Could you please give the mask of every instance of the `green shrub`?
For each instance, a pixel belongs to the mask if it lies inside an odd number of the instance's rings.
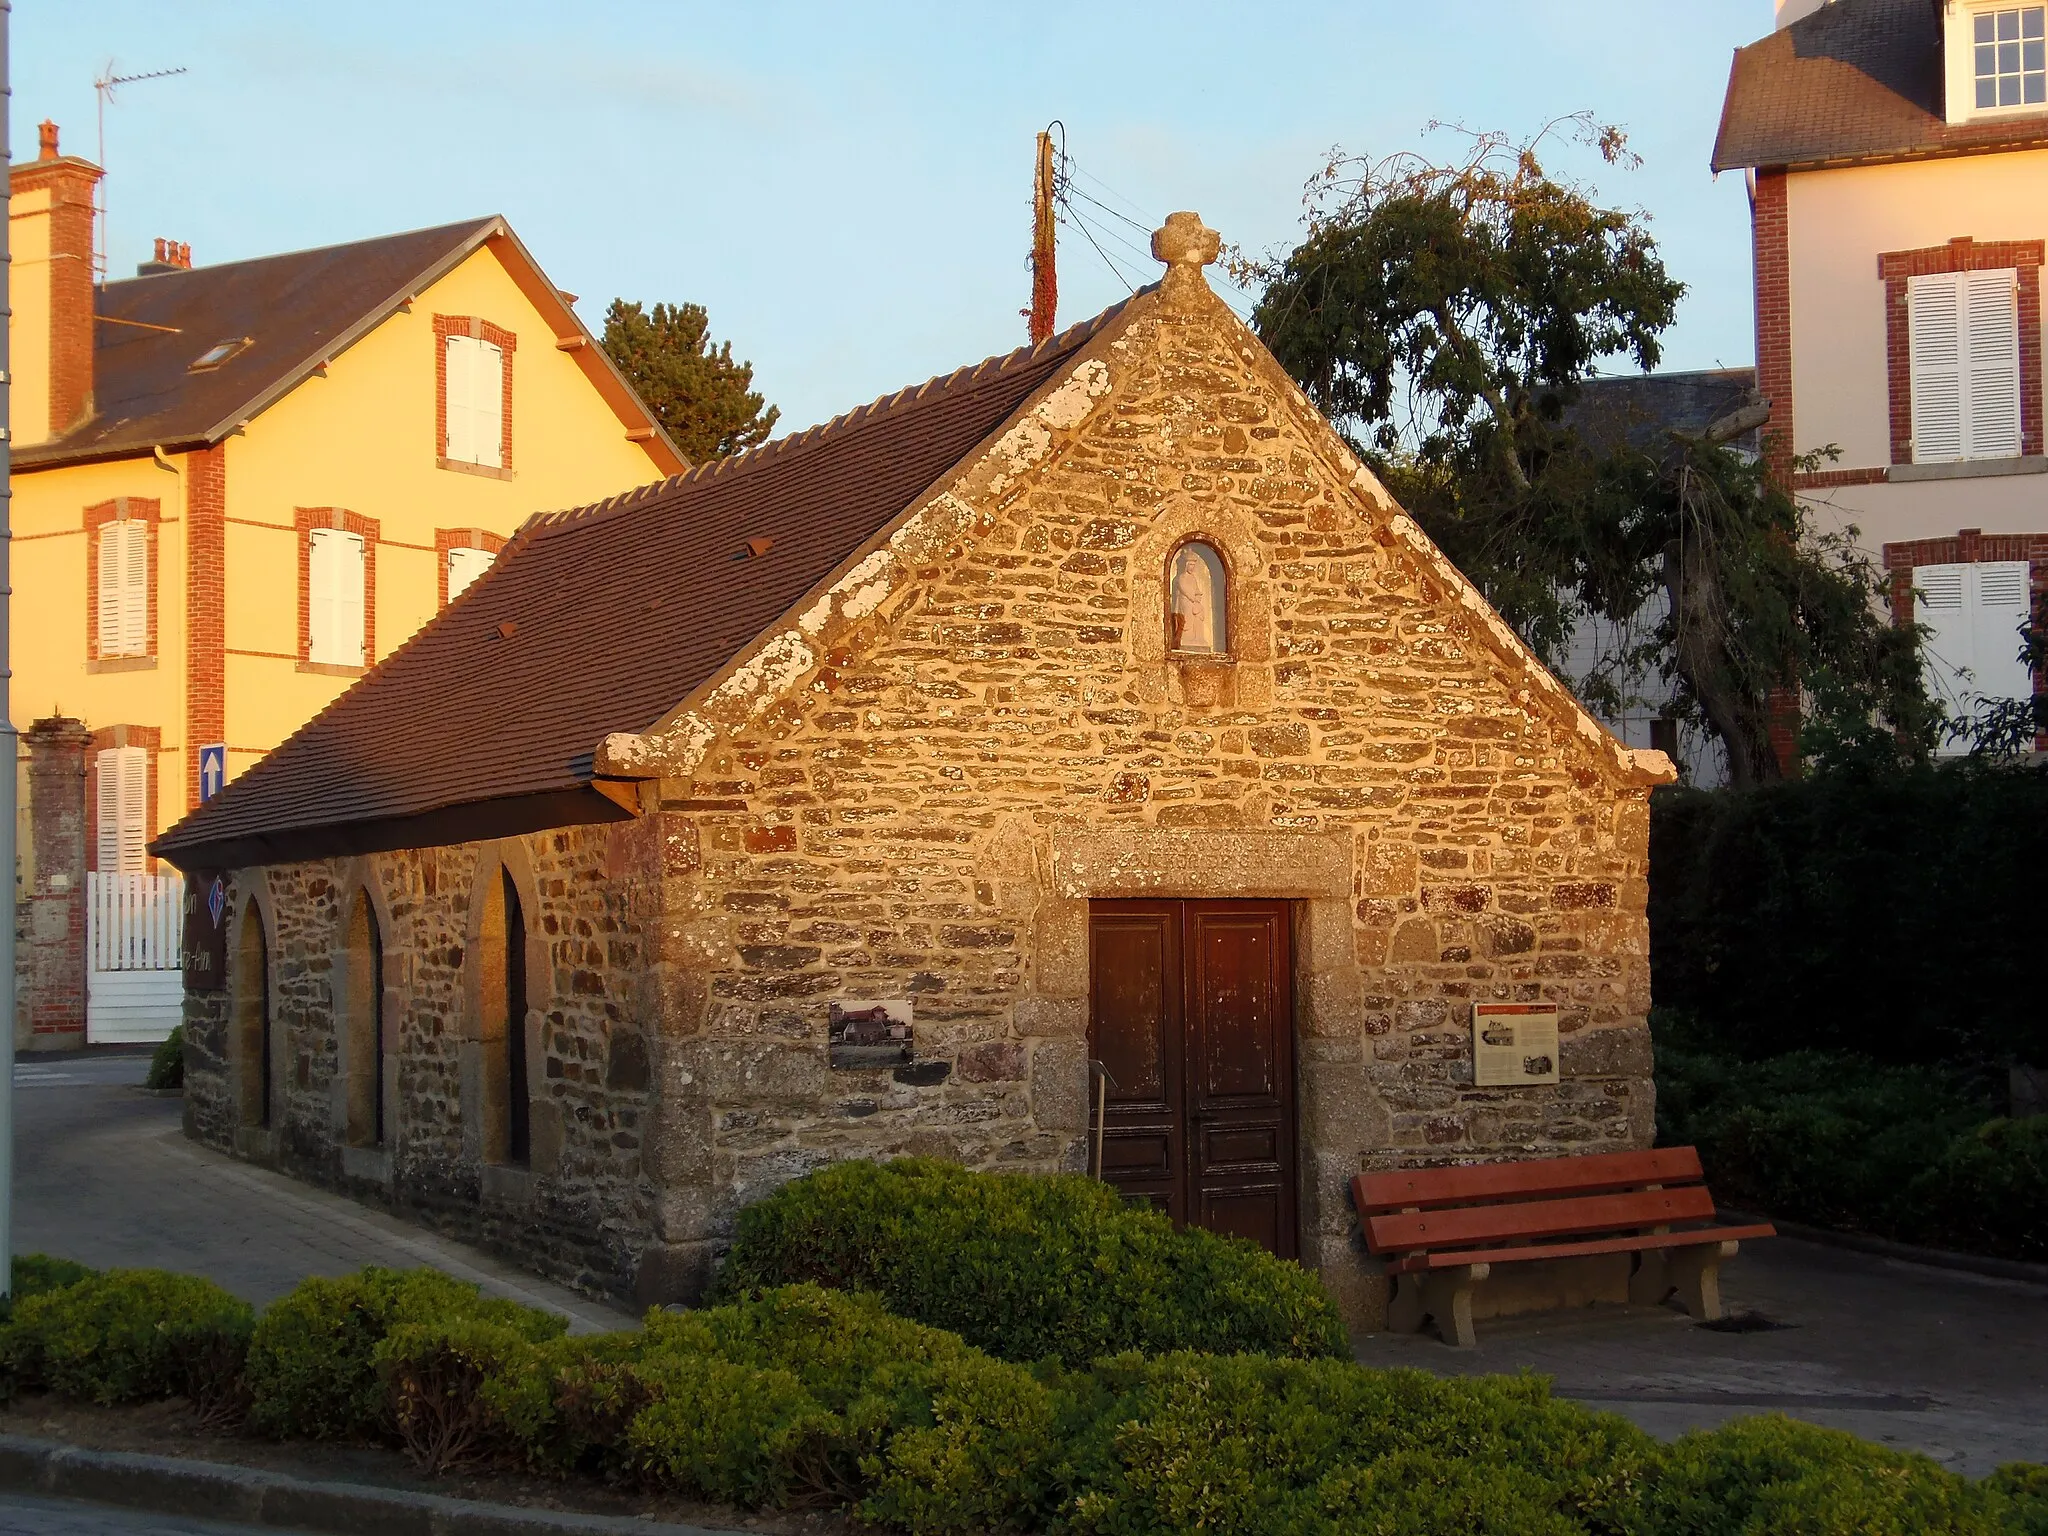
[[[2009,1536],[2048,1536],[2048,1466],[2016,1463],[1999,1468],[1986,1482],[1986,1489],[1999,1512],[2002,1530]]]
[[[143,1086],[152,1090],[182,1089],[184,1076],[184,1039],[182,1025],[178,1025],[155,1049]]]
[[[373,1352],[373,1362],[384,1387],[390,1421],[403,1450],[429,1473],[465,1468],[523,1449],[522,1442],[538,1431],[546,1394],[545,1361],[540,1345],[528,1331],[496,1319],[460,1314],[428,1321],[395,1323]]]
[[[1221,1536],[1274,1531],[1344,1533],[1380,1530],[1463,1530],[1454,1518],[1542,1532],[1615,1529],[1629,1510],[1654,1449],[1648,1437],[1619,1418],[1550,1398],[1547,1382],[1537,1378],[1446,1379],[1413,1370],[1368,1370],[1347,1362],[1183,1355],[1152,1359],[1132,1355],[1097,1363],[1084,1427],[1071,1437],[1062,1478],[1073,1489],[1071,1530],[1097,1534],[1203,1529]]]
[[[936,1160],[906,1159],[890,1163],[846,1161],[792,1182],[740,1213],[737,1238],[719,1282],[720,1296],[800,1282],[875,1291],[895,1313],[953,1332],[998,1358],[1025,1361],[1051,1357],[1076,1367],[1097,1356],[1133,1349],[1156,1352],[1184,1349],[1326,1358],[1346,1353],[1343,1321],[1314,1276],[1243,1241],[1196,1230],[1176,1232],[1163,1214],[1126,1205],[1104,1183],[1080,1177],[976,1173]]]
[[[1690,1048],[1685,1023],[1661,1012],[1656,1020],[1659,1139],[1666,1144],[1697,1144],[1715,1193],[1730,1205],[1755,1207],[1782,1218],[1924,1244],[2024,1259],[2048,1257],[2048,1116],[2019,1121],[1990,1120],[1986,1099],[1974,1078],[1949,1068],[1888,1066],[1845,1053],[1800,1052],[1749,1062]]]
[[[115,1270],[22,1299],[0,1339],[8,1379],[20,1387],[44,1387],[64,1397],[106,1405],[177,1396],[191,1396],[205,1412],[235,1392],[254,1323],[253,1309],[209,1281],[155,1270]]]
[[[502,1325],[535,1342],[561,1335],[566,1325],[560,1317],[480,1295],[476,1287],[432,1270],[395,1271],[371,1267],[339,1278],[311,1278],[267,1307],[255,1329],[248,1353],[249,1422],[257,1431],[283,1438],[356,1438],[394,1433],[386,1387],[378,1372],[377,1350],[394,1327],[469,1319]]]
[[[94,1275],[98,1272],[69,1260],[33,1253],[14,1256],[12,1260],[9,1305],[15,1305],[30,1297],[73,1285]]]
[[[1661,1452],[1631,1528],[1632,1536],[1851,1536],[1880,1531],[1889,1536],[1998,1536],[1997,1496],[1919,1455],[1889,1450],[1843,1432],[1768,1415],[1735,1420],[1715,1430],[1687,1434]]]
[[[1914,1219],[1907,1225],[1920,1242],[2022,1260],[2048,1260],[2048,1114],[2018,1120],[1998,1118],[1954,1138],[1935,1161],[1914,1178],[1906,1200]]]

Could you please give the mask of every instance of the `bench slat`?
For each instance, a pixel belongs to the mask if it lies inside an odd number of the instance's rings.
[[[1699,1229],[1669,1233],[1651,1233],[1607,1239],[1532,1245],[1522,1247],[1434,1251],[1397,1260],[1386,1265],[1386,1272],[1393,1274],[1452,1268],[1475,1263],[1500,1263],[1597,1255],[1606,1253],[1684,1247],[1727,1240],[1739,1241],[1776,1236],[1774,1225],[1765,1224]]]
[[[1680,1188],[1521,1201],[1499,1205],[1458,1207],[1368,1217],[1364,1223],[1370,1249],[1376,1254],[1572,1235],[1586,1235],[1715,1218],[1712,1196],[1703,1185]]]
[[[1667,1185],[1702,1180],[1703,1174],[1695,1147],[1675,1147],[1642,1151],[1360,1174],[1353,1181],[1354,1200],[1360,1213],[1367,1216],[1386,1211],[1482,1201],[1557,1196],[1654,1183]]]

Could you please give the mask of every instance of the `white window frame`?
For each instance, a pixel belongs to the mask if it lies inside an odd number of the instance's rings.
[[[98,655],[103,658],[147,657],[148,653],[148,578],[151,553],[148,521],[122,517],[102,524],[98,531],[96,584]]]
[[[1977,24],[1979,17],[1995,19],[2002,11],[2020,14],[2020,31],[2025,32],[2025,13],[2039,7],[2043,0],[1948,0],[1943,28],[1945,120],[1951,124],[2048,114],[2048,102],[2020,102],[2009,106],[1977,106]],[[2025,48],[2021,47],[2020,91],[2025,94]],[[2044,18],[2044,31],[2048,31],[2048,18]]]
[[[483,338],[455,334],[444,338],[444,434],[441,457],[450,463],[494,469],[504,469],[504,396],[509,360],[506,350]]]
[[[367,541],[362,534],[335,528],[313,528],[308,533],[307,573],[309,622],[307,659],[311,664],[360,668],[366,664],[367,634]]]
[[[1912,461],[1917,464],[2015,458],[2021,455],[2023,434],[2017,268],[1999,268],[1912,276],[1907,283],[1909,378],[1912,418]]]
[[[95,755],[97,808],[96,849],[97,872],[103,874],[139,874],[147,872],[148,772],[148,750],[137,745],[103,748]]]
[[[2020,655],[2019,627],[2031,607],[2031,567],[2026,560],[1940,564],[1914,567],[1912,578],[1915,590],[1914,621],[1929,629],[1924,648],[1928,692],[1959,716],[1973,714],[1981,700],[2031,697],[2034,681]],[[1944,752],[1966,752],[1966,742],[1945,745]]]

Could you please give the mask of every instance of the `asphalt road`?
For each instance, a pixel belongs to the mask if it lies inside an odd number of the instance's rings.
[[[0,1536],[252,1536],[261,1529],[274,1535],[274,1528],[216,1523],[64,1500],[44,1499],[21,1495],[0,1494]]]
[[[138,1092],[148,1065],[147,1053],[88,1053],[19,1058],[15,1072],[15,1252],[45,1252],[99,1267],[160,1267],[207,1276],[259,1306],[311,1276],[340,1274],[371,1264],[402,1268],[430,1265],[476,1283],[488,1292],[565,1314],[576,1332],[631,1326],[635,1314],[530,1274],[515,1264],[366,1206],[194,1145],[182,1136],[182,1101]]]

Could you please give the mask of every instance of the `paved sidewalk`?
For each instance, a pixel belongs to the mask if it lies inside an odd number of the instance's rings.
[[[488,1292],[566,1315],[577,1332],[631,1326],[638,1314],[556,1285],[492,1255],[371,1208],[196,1146],[181,1135],[182,1100],[139,1093],[149,1055],[86,1053],[20,1057],[15,1072],[15,1251],[57,1254],[97,1267],[152,1266],[204,1275],[259,1306],[311,1275],[337,1275],[371,1264],[402,1268],[430,1265],[479,1284]]]
[[[1698,1325],[1673,1308],[1603,1307],[1476,1322],[1478,1348],[1454,1352],[1430,1336],[1375,1335],[1363,1341],[1358,1356],[1368,1364],[1416,1366],[1442,1373],[1537,1371],[1554,1377],[1559,1394],[1617,1412],[1664,1438],[1742,1415],[1775,1411],[1905,1449],[1920,1450],[1960,1472],[1978,1477],[2011,1460],[2048,1463],[2048,1286],[1938,1269],[1782,1237],[1748,1244],[1722,1271],[1723,1300],[1732,1316],[1748,1311],[1780,1327],[1737,1333]]]

